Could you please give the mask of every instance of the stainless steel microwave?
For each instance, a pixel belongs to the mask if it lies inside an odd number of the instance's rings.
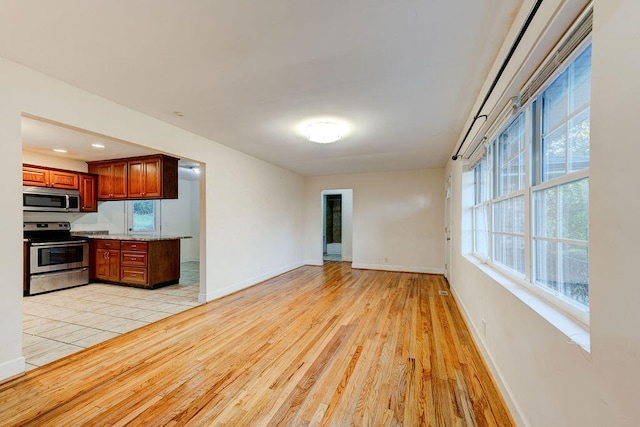
[[[76,190],[69,190],[49,188],[24,186],[23,189],[23,211],[30,211],[55,212],[80,212],[80,193]]]

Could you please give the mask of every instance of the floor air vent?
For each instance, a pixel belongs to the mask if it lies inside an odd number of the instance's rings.
[[[439,295],[444,296],[448,296],[449,294],[449,292],[445,290],[439,290]]]

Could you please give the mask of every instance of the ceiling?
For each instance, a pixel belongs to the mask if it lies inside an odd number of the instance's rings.
[[[316,1],[272,0],[267,2],[243,0],[130,1],[34,0],[14,1],[0,0],[0,55],[108,99],[295,172],[308,176],[443,167],[454,149],[475,100],[522,0],[330,0]],[[341,140],[333,144],[313,144],[301,134],[305,123],[319,118],[337,120],[348,129]]]

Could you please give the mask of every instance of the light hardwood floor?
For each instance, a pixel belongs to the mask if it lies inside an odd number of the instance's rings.
[[[0,385],[0,425],[147,425],[260,426],[279,425],[441,425],[515,425],[473,341],[452,296],[438,293],[448,288],[443,276],[432,275],[352,270],[349,263],[329,263],[323,267],[303,267],[243,291],[175,315],[31,371],[20,378]]]

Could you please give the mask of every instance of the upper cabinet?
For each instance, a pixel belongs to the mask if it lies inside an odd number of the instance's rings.
[[[103,200],[126,199],[127,195],[127,162],[121,160],[117,161],[88,162],[88,166],[89,172],[98,175],[97,192],[97,196],[98,200]]]
[[[80,212],[98,212],[96,186],[96,176],[89,174],[79,174],[80,207]]]
[[[97,212],[96,185],[96,176],[84,173],[27,164],[23,164],[23,186],[31,186],[46,187],[71,190],[79,190],[80,194],[80,212]]]
[[[62,189],[79,190],[79,174],[68,171],[64,171],[53,169],[45,168],[33,165],[23,165],[23,185],[30,186],[35,186],[57,188]]]
[[[104,161],[88,162],[90,172],[98,175],[98,200],[131,199],[173,199],[178,198],[178,158],[162,155],[147,156]]]
[[[128,162],[128,198],[152,199],[157,198],[173,199],[178,198],[178,159],[162,155],[131,159]]]

